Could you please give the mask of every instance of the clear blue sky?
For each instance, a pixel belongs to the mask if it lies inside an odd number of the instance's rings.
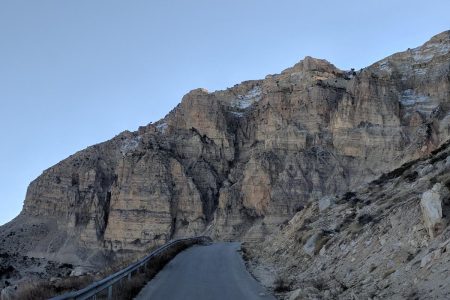
[[[344,1],[194,0],[165,1],[67,0],[1,0],[0,5],[0,126],[2,130],[0,152],[0,224],[12,219],[21,209],[28,183],[44,170],[71,154],[88,146],[108,139],[124,130],[135,130],[139,126],[160,119],[179,102],[183,94],[194,88],[203,87],[209,90],[223,89],[245,80],[263,78],[266,74],[278,72],[292,65],[307,55],[326,59],[343,69],[364,67],[392,53],[420,45],[433,35],[450,28],[450,1],[408,1],[380,0],[374,1],[348,0]]]

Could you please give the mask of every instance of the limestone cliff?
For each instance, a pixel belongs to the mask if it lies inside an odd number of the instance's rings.
[[[1,231],[6,232],[26,219],[46,226],[39,239],[15,250],[63,259],[93,259],[78,249],[114,250],[142,250],[174,237],[194,235],[206,232],[219,239],[260,240],[308,204],[324,196],[338,194],[355,187],[410,160],[426,155],[449,137],[450,115],[450,31],[435,36],[422,46],[392,55],[362,70],[343,71],[324,60],[307,57],[294,66],[262,80],[247,81],[222,91],[210,92],[198,88],[184,96],[180,104],[160,121],[140,128],[135,132],[123,132],[109,141],[88,148],[73,155],[47,170],[30,184],[21,215]]]
[[[275,291],[277,298],[293,300],[320,299],[448,299],[450,294],[448,279],[450,275],[450,164],[450,141],[428,156],[409,162],[369,183],[335,197],[325,197],[308,205],[288,222],[281,225],[278,233],[267,237],[264,243],[247,245],[245,253],[250,260],[249,266],[256,276]]]

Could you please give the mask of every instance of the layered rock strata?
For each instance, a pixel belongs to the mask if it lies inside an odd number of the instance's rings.
[[[436,36],[422,46],[392,55],[364,69],[344,71],[324,60],[307,57],[292,67],[262,80],[247,81],[222,91],[210,92],[198,88],[184,96],[180,104],[160,121],[141,127],[135,132],[124,132],[108,141],[82,150],[48,169],[29,185],[22,214],[7,229],[18,231],[24,219],[37,220],[36,224],[52,222],[55,240],[47,236],[53,246],[47,248],[39,240],[22,250],[62,259],[80,260],[79,249],[106,251],[142,250],[176,237],[196,235],[205,232],[219,239],[261,240],[309,204],[326,196],[339,194],[362,184],[410,160],[426,155],[448,138],[450,115],[450,31]],[[9,236],[6,243],[16,243]]]
[[[450,141],[430,155],[413,162],[409,162],[399,168],[353,190],[336,197],[334,204],[322,210],[319,202],[312,202],[285,224],[280,227],[280,232],[267,238],[265,242],[257,245],[249,244],[246,248],[246,256],[251,258],[249,265],[256,277],[275,290],[278,298],[291,300],[312,299],[448,299],[450,294],[448,279],[450,275],[450,191]]]

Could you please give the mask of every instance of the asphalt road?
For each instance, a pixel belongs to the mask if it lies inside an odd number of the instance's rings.
[[[194,246],[177,255],[171,262],[148,283],[135,299],[168,300],[178,299],[189,300],[208,300],[212,299],[217,300],[236,300],[243,299],[247,300],[258,299],[274,299],[249,273],[246,268],[242,258],[238,252],[240,245],[239,243],[215,243],[207,246]]]

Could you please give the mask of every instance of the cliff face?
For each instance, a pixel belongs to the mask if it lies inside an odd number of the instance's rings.
[[[41,247],[45,255],[71,252],[67,245],[74,243],[88,249],[125,250],[141,250],[175,237],[207,233],[221,239],[259,240],[273,231],[309,203],[328,195],[338,194],[355,187],[410,160],[427,154],[448,138],[450,117],[450,31],[435,36],[423,46],[393,55],[359,71],[341,71],[327,61],[308,57],[280,74],[266,76],[263,80],[247,81],[226,90],[210,93],[202,89],[193,90],[183,97],[181,103],[162,120],[140,128],[135,132],[124,132],[109,141],[88,148],[73,155],[47,170],[30,184],[20,219],[51,220],[62,241],[49,250]],[[40,249],[37,245],[29,245],[33,250]]]
[[[280,226],[280,231],[270,236],[262,243],[247,245],[245,253],[251,269],[257,278],[275,290],[279,299],[299,300],[308,299],[449,299],[450,287],[447,283],[450,273],[450,141],[428,156],[409,162],[369,183],[336,197],[326,197],[308,205],[288,222]]]

